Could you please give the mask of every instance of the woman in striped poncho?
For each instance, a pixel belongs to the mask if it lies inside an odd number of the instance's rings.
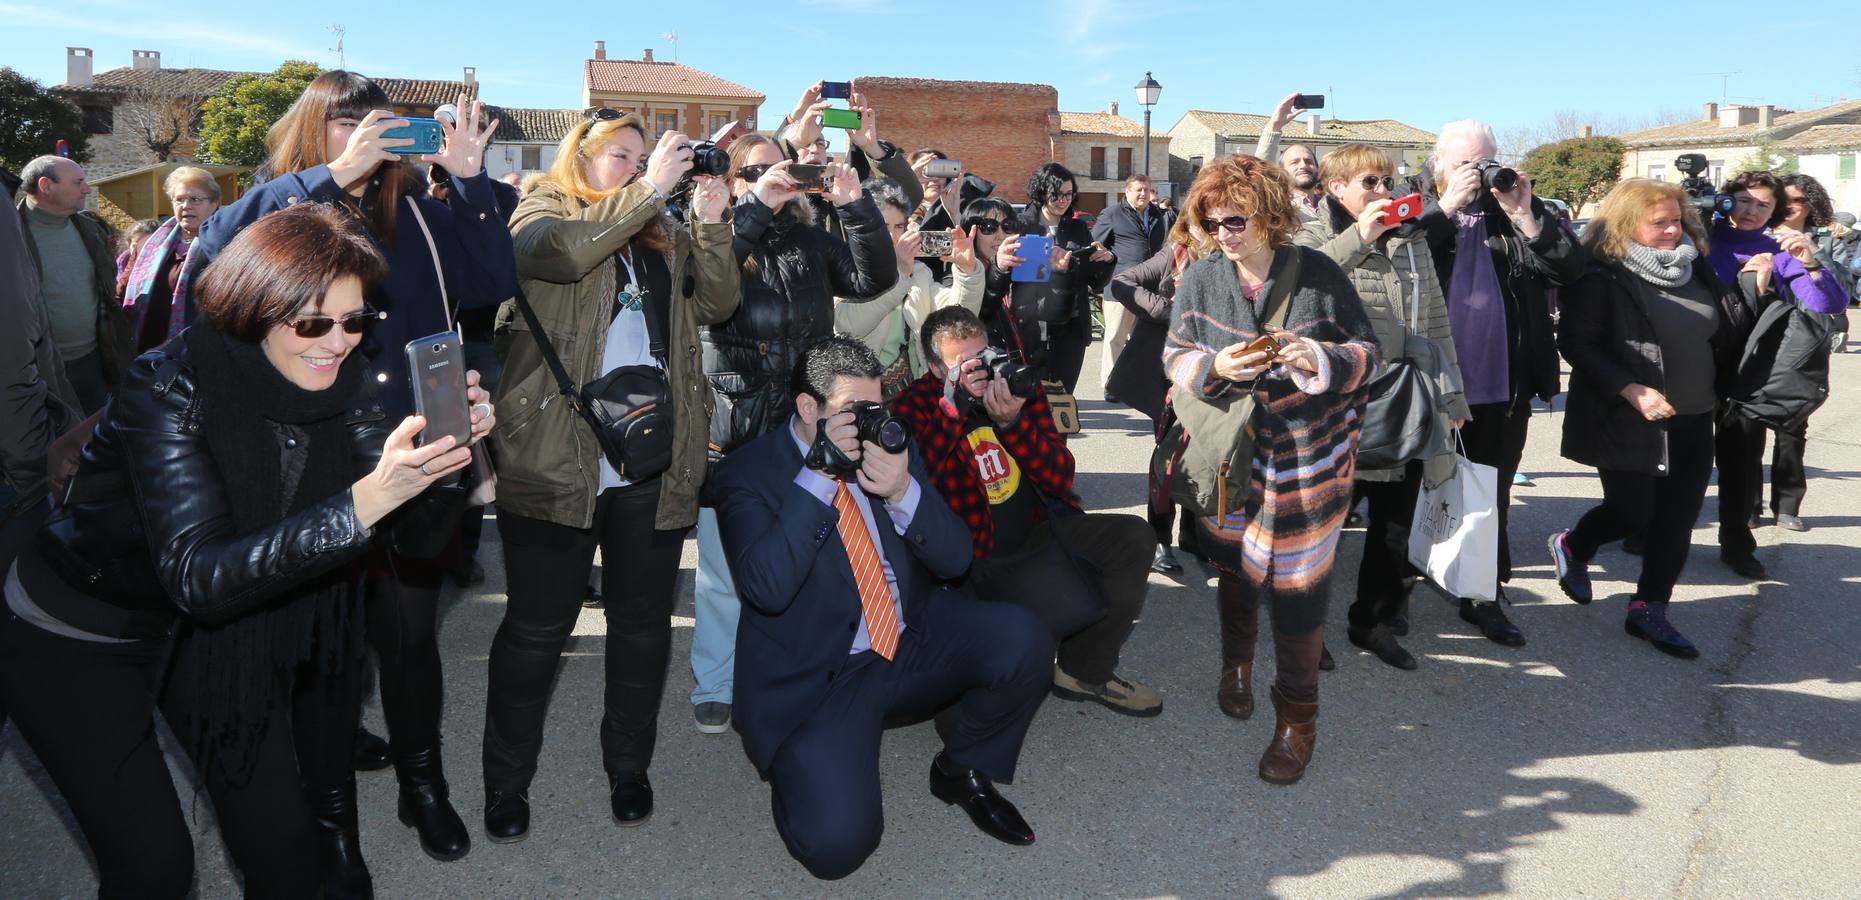
[[[1354,453],[1364,400],[1361,389],[1378,365],[1374,332],[1351,282],[1335,263],[1316,251],[1290,245],[1301,220],[1291,204],[1289,182],[1278,169],[1251,156],[1219,159],[1200,172],[1183,211],[1191,226],[1210,236],[1220,251],[1190,265],[1179,282],[1163,363],[1175,386],[1211,398],[1249,390],[1256,392],[1254,463],[1248,496],[1237,510],[1200,521],[1202,547],[1221,573],[1218,590],[1224,668],[1217,699],[1225,713],[1244,720],[1252,715],[1251,677],[1261,600],[1271,605],[1279,673],[1270,693],[1277,717],[1274,737],[1259,765],[1262,779],[1289,784],[1301,778],[1315,743],[1318,664],[1322,646],[1328,579],[1352,493]],[[1293,254],[1303,255],[1276,358],[1243,348],[1263,333],[1264,306],[1276,278]]]

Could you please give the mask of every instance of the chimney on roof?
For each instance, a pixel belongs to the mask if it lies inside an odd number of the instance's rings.
[[[462,81],[466,89],[466,93],[475,95],[477,91],[476,72],[475,67],[468,66],[463,68],[463,76]]]
[[[643,51],[643,61],[649,63],[654,62],[653,56],[653,52],[651,48],[645,48]]]
[[[132,50],[132,69],[137,71],[156,70],[161,69],[161,55],[159,51],[145,50]]]
[[[604,40],[595,41],[594,60],[606,60],[605,44]]]
[[[1771,129],[1773,121],[1774,106],[1769,104],[1758,106],[1757,113],[1757,125],[1759,130],[1763,131]]]
[[[1594,136],[1594,128],[1590,125],[1582,125],[1580,129],[1579,137],[1584,138],[1590,138]]]
[[[1704,120],[1716,122],[1719,116],[1719,107],[1717,103],[1709,102],[1704,104]]]
[[[1308,121],[1308,134],[1312,136],[1316,136],[1320,135],[1322,115],[1313,112]]]
[[[93,82],[93,72],[94,54],[92,48],[67,47],[67,85],[82,87],[90,86]]]
[[[1119,114],[1119,105],[1117,101],[1111,101],[1108,105],[1107,111],[1109,115],[1116,116]]]

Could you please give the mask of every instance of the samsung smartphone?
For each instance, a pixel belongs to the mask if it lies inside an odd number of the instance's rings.
[[[412,138],[416,142],[410,145],[389,148],[390,152],[403,155],[420,155],[435,154],[440,151],[443,138],[443,131],[437,119],[414,117],[396,117],[406,122],[406,125],[385,130],[382,134],[383,139]]]
[[[941,257],[951,254],[953,247],[952,237],[949,231],[936,230],[920,232],[920,246],[917,256],[921,258]]]
[[[854,110],[833,108],[829,108],[822,111],[821,116],[821,127],[828,127],[855,130],[861,127],[861,114]]]
[[[419,436],[420,445],[427,445],[447,435],[454,436],[458,446],[465,446],[470,438],[470,414],[461,338],[458,333],[449,331],[408,342],[405,349],[413,387],[415,412],[427,420]]]
[[[785,170],[795,183],[798,189],[808,193],[825,193],[831,185],[831,177],[826,166],[820,165],[793,163]]]
[[[1011,281],[1022,283],[1036,282],[1040,283],[1049,282],[1051,275],[1051,262],[1052,238],[1042,235],[1022,235],[1015,254],[1025,261],[1011,270]]]
[[[819,99],[830,99],[851,100],[851,86],[849,82],[823,81]]]
[[[1415,218],[1421,214],[1423,205],[1422,193],[1413,193],[1408,195],[1393,199],[1380,218],[1380,222],[1385,225],[1394,225]]]
[[[1295,109],[1303,109],[1308,110],[1325,108],[1325,96],[1316,94],[1311,95],[1299,94],[1295,99],[1293,105]]]

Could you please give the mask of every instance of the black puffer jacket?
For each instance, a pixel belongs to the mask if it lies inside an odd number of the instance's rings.
[[[1666,385],[1658,338],[1646,307],[1652,289],[1639,277],[1616,263],[1596,260],[1582,279],[1561,293],[1558,346],[1571,368],[1561,455],[1570,460],[1599,468],[1664,476],[1668,470],[1667,422],[1648,421],[1619,391],[1635,382],[1665,392]],[[1753,317],[1738,291],[1721,282],[1704,256],[1694,262],[1694,282],[1705,286],[1718,301],[1718,325],[1711,342],[1716,372],[1715,394],[1722,399],[1730,388]]]
[[[778,216],[750,193],[736,204],[733,217],[734,249],[739,264],[743,264],[742,297],[735,314],[725,322],[707,327],[702,336],[704,370],[717,394],[710,435],[713,452],[727,452],[784,422],[794,411],[790,377],[801,351],[814,341],[833,335],[835,297],[869,299],[893,286],[899,274],[886,225],[873,201],[864,197],[837,210],[848,239],[844,241],[796,217],[786,209]]]
[[[255,532],[237,535],[222,475],[208,448],[203,418],[212,415],[210,398],[202,398],[184,341],[177,340],[137,358],[83,451],[67,504],[68,528],[49,527],[38,539],[42,551],[56,540],[66,552],[45,552],[47,563],[75,589],[86,589],[54,562],[65,556],[95,561],[132,559],[129,548],[143,552],[133,565],[153,568],[149,575],[163,590],[96,598],[124,610],[121,631],[138,632],[172,619],[176,609],[201,624],[216,627],[253,611],[303,583],[361,557],[375,532],[362,528],[347,490]],[[435,486],[385,521],[397,551],[412,557],[432,557],[441,549],[432,538],[446,539],[464,506],[464,488]],[[375,468],[391,429],[381,404],[368,392],[356,400],[347,417],[357,478]],[[303,467],[308,448],[281,435],[279,446],[284,472]],[[54,617],[87,630],[97,628],[95,610],[47,608]],[[147,545],[125,547],[125,539]]]

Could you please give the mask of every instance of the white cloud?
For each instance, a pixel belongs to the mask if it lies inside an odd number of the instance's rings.
[[[30,27],[104,34],[138,39],[150,45],[193,47],[223,51],[233,47],[255,55],[276,56],[280,62],[286,59],[319,60],[326,51],[279,39],[274,34],[206,24],[190,19],[132,21],[119,17],[93,17],[76,15],[40,7],[0,3],[0,17],[6,18],[14,28]]]

